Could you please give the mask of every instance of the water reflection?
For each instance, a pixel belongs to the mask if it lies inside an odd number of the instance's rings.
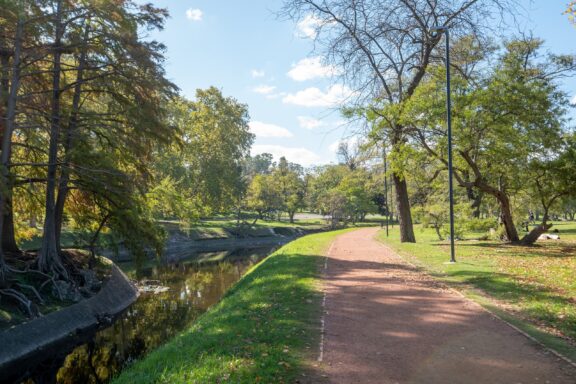
[[[153,266],[132,272],[140,280],[146,279],[158,281],[161,285],[170,287],[169,291],[157,294],[144,293],[111,327],[97,333],[91,342],[77,348],[67,356],[57,372],[56,378],[58,383],[99,383],[107,381],[133,360],[141,357],[181,331],[209,307],[218,302],[224,293],[245,273],[247,269],[270,253],[270,247],[269,248],[244,249],[233,252],[193,255],[193,259],[163,266]],[[224,260],[213,262],[204,262],[199,264],[197,260]]]

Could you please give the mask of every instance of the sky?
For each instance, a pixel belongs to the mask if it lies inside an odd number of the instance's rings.
[[[306,20],[299,24],[292,21],[279,19],[276,15],[282,6],[282,0],[141,0],[168,9],[170,16],[163,31],[151,33],[150,37],[167,45],[166,76],[177,85],[185,97],[193,100],[196,89],[216,86],[226,95],[248,105],[251,120],[250,129],[257,136],[251,151],[252,155],[265,152],[272,153],[276,159],[283,155],[290,161],[306,166],[336,162],[336,149],[340,140],[348,140],[354,131],[338,113],[338,104],[352,92],[337,80],[338,68],[323,66],[317,54],[313,52],[312,30]],[[519,13],[519,29],[545,39],[545,49],[550,52],[576,54],[576,29],[562,13],[568,0],[520,0],[524,7]],[[562,87],[576,103],[576,79],[564,79]]]

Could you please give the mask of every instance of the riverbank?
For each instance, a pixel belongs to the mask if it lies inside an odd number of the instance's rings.
[[[533,247],[515,246],[496,241],[484,240],[464,240],[456,242],[456,264],[449,264],[449,241],[438,241],[433,229],[427,228],[416,232],[418,243],[400,243],[397,229],[392,230],[388,239],[382,230],[378,235],[379,240],[393,249],[402,257],[458,290],[463,294],[536,339],[543,344],[576,361],[576,285],[574,278],[576,274],[576,223],[560,222],[555,225],[561,240],[552,240],[540,241]]]
[[[47,367],[60,358],[63,352],[89,339],[97,330],[110,326],[119,315],[128,307],[137,300],[139,294],[137,289],[117,266],[111,264],[111,271],[110,276],[98,293],[91,297],[48,314],[0,332],[0,376],[3,382],[18,382],[29,377],[41,377],[50,371]]]
[[[320,296],[318,288],[320,270],[326,251],[335,237],[346,230],[309,235],[298,239],[277,251],[247,274],[225,295],[224,299],[199,318],[191,327],[175,338],[123,372],[114,383],[145,383],[164,382],[177,383],[200,382],[230,382],[243,383],[294,382],[298,374],[304,369],[304,362],[312,353],[316,353],[319,334]]]

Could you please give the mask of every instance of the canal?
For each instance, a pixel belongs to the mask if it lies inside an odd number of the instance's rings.
[[[182,331],[211,306],[217,303],[229,288],[239,280],[248,269],[274,251],[272,247],[237,249],[233,251],[202,253],[194,253],[176,262],[162,265],[156,264],[138,268],[132,264],[118,264],[131,278],[138,281],[146,288],[137,301],[108,328],[97,332],[89,342],[77,347],[69,353],[46,363],[36,369],[35,378],[26,382],[89,383],[106,383],[126,366],[145,355]]]

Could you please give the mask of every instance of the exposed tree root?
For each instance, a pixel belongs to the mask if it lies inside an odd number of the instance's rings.
[[[38,258],[24,253],[10,255],[13,263],[1,263],[3,280],[0,285],[0,295],[17,304],[25,315],[31,318],[41,316],[38,306],[46,303],[46,297],[52,295],[61,300],[70,300],[71,294],[76,298],[76,290],[81,298],[79,288],[83,283],[83,276],[75,258],[66,253],[58,254],[57,262],[47,266],[42,271]],[[52,286],[51,290],[45,289]]]
[[[60,288],[56,282],[56,277],[40,271],[37,269],[31,267],[31,263],[27,263],[25,268],[21,270],[12,267],[8,267],[9,272],[15,274],[34,274],[45,278],[45,281],[41,283],[38,289],[36,289],[32,286],[24,284],[17,284],[22,288],[26,288],[32,291],[35,295],[40,301],[40,303],[44,303],[44,299],[42,297],[39,292],[41,292],[47,284],[52,283],[55,290],[59,299],[62,300],[64,296]]]
[[[10,298],[15,301],[19,304],[25,309],[27,316],[31,318],[35,318],[40,315],[38,310],[35,304],[24,295],[16,290],[9,288],[4,289],[0,289],[0,294]]]
[[[26,289],[32,292],[41,304],[44,304],[44,300],[37,290],[36,289],[36,288],[30,285],[19,283],[16,284],[19,288]]]

